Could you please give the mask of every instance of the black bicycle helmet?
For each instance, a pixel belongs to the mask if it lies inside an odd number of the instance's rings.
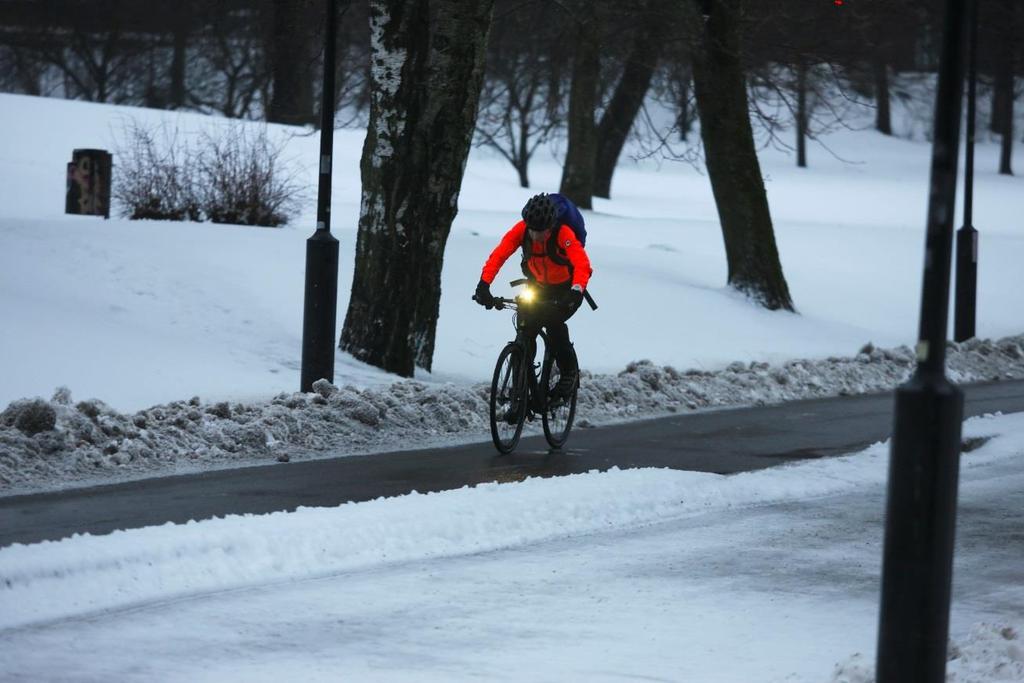
[[[522,209],[522,217],[526,223],[528,229],[535,231],[542,231],[553,227],[556,218],[557,208],[554,202],[547,194],[542,193],[531,197]]]

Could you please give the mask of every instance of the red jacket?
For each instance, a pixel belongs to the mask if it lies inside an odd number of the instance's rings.
[[[573,285],[579,285],[585,289],[592,273],[590,262],[585,250],[570,227],[562,225],[558,228],[557,239],[557,250],[573,267],[562,265],[551,259],[544,242],[532,241],[531,254],[527,262],[528,269],[539,283],[546,285],[564,284],[571,279]],[[519,221],[506,233],[497,247],[492,251],[483,268],[481,279],[489,285],[493,282],[500,269],[507,259],[521,248],[526,232],[526,221]]]

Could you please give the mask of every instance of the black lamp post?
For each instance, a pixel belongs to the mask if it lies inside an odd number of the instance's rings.
[[[972,224],[975,126],[976,77],[978,4],[981,0],[970,0],[969,13],[969,23],[967,119],[965,165],[964,214],[963,226],[957,231],[954,341],[961,342],[974,337],[976,333],[976,313],[978,233]]]
[[[336,24],[336,0],[326,0],[326,22],[324,34],[323,67],[317,224],[315,232],[307,241],[301,377],[300,390],[308,393],[316,380],[323,378],[333,382],[334,370],[339,244],[330,231],[330,214],[334,113],[334,91]]]
[[[912,378],[897,390],[888,484],[876,678],[879,683],[941,683],[945,675],[963,400],[963,393],[945,377],[945,356],[963,75],[963,30],[966,0],[946,0],[946,20],[938,82],[925,253],[924,276],[916,371]]]

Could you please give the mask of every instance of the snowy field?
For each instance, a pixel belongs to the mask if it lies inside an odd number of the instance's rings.
[[[304,214],[282,229],[73,217],[63,215],[64,166],[76,146],[115,149],[127,120],[177,127],[184,136],[235,125],[213,117],[0,94],[0,404],[32,397],[39,433],[26,428],[25,404],[14,404],[0,416],[0,490],[4,493],[255,462],[391,449],[397,444],[486,440],[484,392],[497,351],[512,334],[509,314],[484,311],[469,300],[486,256],[533,191],[556,188],[561,167],[543,150],[530,169],[535,189],[521,190],[508,163],[480,149],[472,153],[446,256],[434,372],[405,383],[338,353],[335,385],[318,395],[298,395],[304,250],[314,220],[312,192]],[[725,287],[725,258],[707,177],[686,163],[624,160],[615,178],[613,197],[587,213],[598,311],[582,310],[571,322],[574,340],[585,371],[580,417],[583,425],[682,410],[889,389],[909,373],[918,315],[929,145],[861,130],[831,133],[825,141],[834,154],[812,145],[809,169],[797,169],[791,156],[770,148],[761,153],[784,270],[799,314],[766,312]],[[1024,377],[1024,325],[1018,299],[1024,255],[1024,179],[995,175],[997,145],[984,141],[978,148],[974,223],[981,229],[978,335],[986,341],[950,352],[955,380]],[[341,243],[338,325],[347,307],[359,197],[358,159],[364,132],[336,132],[334,226]],[[313,188],[318,139],[301,129],[273,126],[270,134],[285,143],[285,155]],[[499,276],[499,284],[519,275],[514,257]]]
[[[888,446],[880,443],[861,453],[733,476],[648,469],[585,474],[257,516],[239,516],[0,548],[0,680],[375,680],[652,680],[867,683],[872,680]],[[530,167],[535,189],[519,189],[511,166],[481,150],[472,153],[446,257],[434,373],[399,382],[340,353],[335,384],[297,395],[305,240],[312,232],[314,204],[283,230],[64,217],[64,167],[74,147],[113,148],[126,116],[152,124],[167,120],[187,134],[228,125],[207,117],[0,94],[0,407],[14,401],[0,417],[0,493],[302,457],[485,438],[484,385],[499,347],[512,333],[507,314],[487,313],[468,300],[484,259],[530,194],[556,188],[561,171],[554,156],[542,156]],[[768,149],[761,154],[783,265],[799,314],[769,313],[725,288],[725,257],[707,178],[687,164],[622,162],[610,199],[587,214],[598,312],[582,311],[571,324],[584,369],[579,426],[669,412],[888,389],[913,369],[930,147],[865,131],[841,131],[826,138],[839,159],[812,145],[809,169],[797,169],[789,155]],[[974,447],[963,455],[949,671],[955,682],[1024,681],[1024,570],[1020,512],[1024,507],[1024,414],[972,419],[963,428]],[[1024,247],[1024,180],[995,175],[997,147],[979,145],[974,222],[981,229],[978,340],[949,348],[951,376],[958,381],[1024,376],[1024,324],[1018,303]],[[341,244],[339,325],[346,309],[357,218],[362,131],[337,131],[333,225]],[[317,138],[293,129],[271,127],[313,188]],[[499,281],[517,276],[510,261]]]
[[[652,469],[603,472],[471,488],[260,516],[240,516],[0,548],[0,679],[84,681],[472,680],[591,681],[626,680],[867,683],[873,672],[888,446],[880,443],[861,453],[731,476]],[[977,446],[963,455],[948,680],[963,683],[1024,680],[1024,572],[1020,512],[1024,507],[1024,414],[971,419],[963,434]]]
[[[223,127],[227,122],[203,116],[0,94],[0,340],[0,406],[20,397],[50,397],[58,386],[68,386],[77,398],[99,398],[119,411],[132,411],[197,395],[207,402],[261,399],[298,389],[305,242],[314,225],[315,191],[311,190],[304,214],[283,230],[63,216],[64,168],[74,147],[113,148],[127,117],[149,124],[165,121],[186,133]],[[887,138],[868,130],[829,134],[825,142],[844,162],[812,144],[809,169],[797,169],[791,156],[768,148],[761,156],[782,260],[799,315],[766,312],[724,287],[727,266],[707,176],[687,164],[624,161],[614,180],[613,198],[586,215],[598,311],[582,310],[571,323],[582,366],[595,373],[614,373],[640,358],[682,369],[718,370],[735,361],[776,363],[791,359],[854,355],[868,341],[885,348],[914,343],[917,325],[930,147],[926,143]],[[512,166],[481,150],[473,150],[446,255],[434,372],[423,381],[466,383],[488,380],[500,345],[513,335],[508,313],[485,312],[469,300],[485,258],[532,192],[557,189],[561,166],[542,149],[531,169],[534,189],[519,189]],[[987,142],[978,146],[975,221],[981,231],[978,336],[993,339],[1024,332],[1018,297],[1024,253],[1024,178],[996,176],[997,145]],[[361,131],[337,131],[333,221],[341,246],[338,326],[346,310],[358,213]],[[273,134],[288,139],[286,153],[313,189],[318,137],[285,127],[272,127]],[[339,353],[335,383],[367,386],[391,379]],[[497,282],[518,276],[518,261],[511,259]],[[1015,156],[1024,164],[1024,145]]]

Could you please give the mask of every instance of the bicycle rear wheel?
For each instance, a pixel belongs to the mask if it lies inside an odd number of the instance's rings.
[[[499,355],[492,380],[490,402],[490,424],[493,443],[498,451],[503,454],[508,454],[516,447],[522,432],[527,410],[527,388],[523,350],[519,345],[510,342]]]
[[[551,396],[560,379],[560,370],[552,357],[547,357],[544,363],[541,379],[541,386],[545,391],[545,407],[542,418],[543,428],[546,440],[552,448],[559,449],[565,444],[571,431],[576,411],[578,387],[579,383],[578,378],[568,399],[552,405]]]

